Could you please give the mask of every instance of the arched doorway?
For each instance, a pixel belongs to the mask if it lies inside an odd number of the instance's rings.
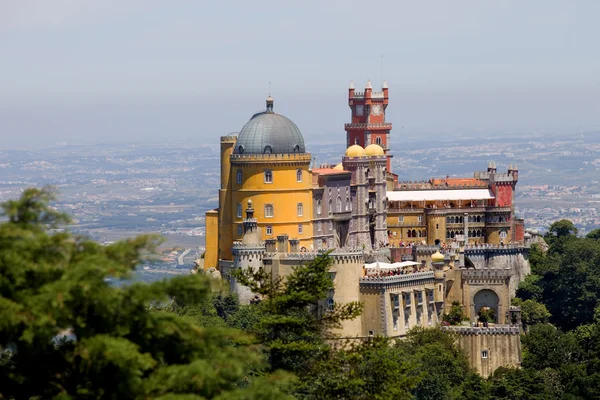
[[[497,294],[493,291],[489,289],[483,289],[476,293],[473,299],[474,306],[475,310],[475,314],[478,315],[483,311],[491,311],[493,316],[494,321],[488,321],[491,322],[498,322],[499,302],[499,298]]]

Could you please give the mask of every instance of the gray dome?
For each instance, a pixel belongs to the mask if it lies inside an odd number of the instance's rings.
[[[303,137],[297,126],[289,119],[281,115],[272,112],[272,100],[269,108],[267,104],[267,111],[255,114],[239,133],[233,154],[262,154],[269,153],[276,154],[305,153],[305,145]]]

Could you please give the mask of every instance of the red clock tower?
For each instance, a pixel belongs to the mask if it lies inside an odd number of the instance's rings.
[[[352,82],[349,88],[348,103],[351,109],[352,122],[345,124],[345,129],[347,133],[347,147],[356,144],[366,147],[371,144],[379,144],[383,149],[387,157],[387,171],[391,172],[391,158],[389,154],[390,149],[389,144],[389,136],[393,124],[385,122],[385,113],[388,103],[388,89],[387,82],[383,83],[381,92],[373,92],[370,81],[368,81],[365,88],[364,92],[357,92]]]

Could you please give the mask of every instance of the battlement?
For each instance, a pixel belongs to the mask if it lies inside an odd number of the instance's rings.
[[[472,283],[480,283],[489,281],[494,280],[494,281],[508,279],[511,277],[512,272],[510,268],[505,269],[462,269],[462,275],[464,279],[466,279]]]
[[[381,92],[372,92],[371,97],[372,98],[379,98],[383,99],[384,97],[384,93],[383,91]]]
[[[492,180],[495,182],[503,182],[512,183],[518,181],[518,178],[513,171],[506,173],[500,173],[484,171],[478,171],[474,173],[474,178],[488,181]]]
[[[425,271],[423,272],[417,272],[400,275],[378,276],[368,276],[361,277],[359,282],[360,286],[373,287],[383,288],[383,286],[397,284],[413,284],[424,281],[434,281],[434,271]]]
[[[344,126],[345,130],[369,130],[384,129],[391,130],[392,128],[392,124],[390,123],[377,123],[379,124],[371,123],[345,123]]]
[[[430,181],[399,181],[395,190],[400,191],[428,190],[454,190],[471,189],[475,189],[488,188],[488,183],[483,181],[475,183],[455,184],[450,186],[444,183],[436,184],[432,183],[430,179]]]
[[[229,135],[220,137],[220,142],[223,143],[235,143],[237,140],[237,134],[231,134]]]
[[[292,153],[290,154],[232,154],[229,159],[233,162],[265,162],[263,161],[274,162],[280,161],[283,162],[304,162],[311,163],[311,153]]]
[[[450,326],[443,326],[442,329],[464,336],[491,335],[520,335],[520,329],[518,326],[510,325],[495,325],[493,326],[484,327]]]

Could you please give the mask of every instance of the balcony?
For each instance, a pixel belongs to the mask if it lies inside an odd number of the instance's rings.
[[[350,211],[342,211],[338,212],[333,212],[332,216],[332,220],[335,221],[347,221],[351,219],[352,217],[352,212]]]
[[[346,131],[351,130],[375,130],[384,129],[391,130],[392,128],[392,124],[390,123],[374,124],[368,123],[370,124],[364,123],[345,123],[344,127]]]

